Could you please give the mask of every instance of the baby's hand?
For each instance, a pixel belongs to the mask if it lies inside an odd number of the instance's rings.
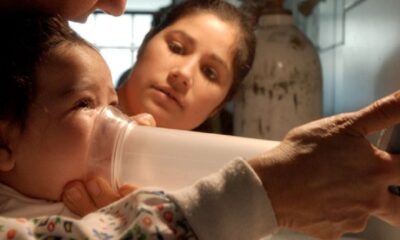
[[[67,207],[74,213],[80,216],[84,216],[115,201],[116,201],[130,193],[134,191],[136,187],[127,184],[120,187],[117,191],[113,190],[111,186],[105,179],[98,177],[94,177],[86,182],[76,181],[70,183],[66,185],[62,196],[62,200]]]

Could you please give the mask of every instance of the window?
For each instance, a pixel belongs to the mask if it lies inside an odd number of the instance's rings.
[[[85,24],[74,23],[70,23],[71,27],[87,40],[96,46],[110,67],[114,86],[117,83],[121,75],[134,64],[137,55],[137,51],[142,42],[144,37],[150,28],[153,17],[153,13],[162,7],[167,6],[176,1],[166,0],[128,0],[126,13],[119,17],[115,17],[99,12],[92,13]]]
[[[135,61],[138,47],[140,46],[145,35],[150,29],[152,18],[152,14],[125,14],[119,17],[114,17],[101,13],[96,13],[91,15],[86,23],[84,24],[71,23],[71,27],[77,31],[82,36],[97,47],[111,69],[112,77],[114,85],[116,84],[122,73],[132,66]]]

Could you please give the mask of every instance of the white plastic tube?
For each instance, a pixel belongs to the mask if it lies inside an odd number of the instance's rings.
[[[134,183],[140,186],[159,186],[169,190],[177,189],[188,185],[192,183],[196,180],[217,171],[228,162],[238,157],[250,158],[262,153],[267,150],[277,145],[278,142],[230,136],[169,129],[140,126],[136,126],[131,124],[119,141],[116,145],[113,167],[117,184],[121,182],[127,182]]]
[[[217,171],[224,165],[237,157],[249,158],[260,154],[276,146],[279,142],[239,137],[160,128],[141,126],[137,125],[116,109],[108,107],[99,114],[97,124],[94,131],[94,135],[98,142],[94,145],[92,153],[93,163],[97,172],[103,172],[106,177],[110,176],[110,180],[114,187],[118,187],[122,183],[132,183],[138,186],[158,186],[170,191],[186,186],[203,177]],[[110,169],[111,174],[106,173]]]

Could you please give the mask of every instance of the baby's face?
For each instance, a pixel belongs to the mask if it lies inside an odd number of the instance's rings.
[[[37,69],[37,95],[31,103],[26,124],[26,129],[13,141],[12,156],[16,166],[9,173],[10,185],[19,191],[31,197],[54,200],[58,200],[66,183],[72,180],[85,178],[86,169],[86,157],[90,141],[90,135],[97,109],[107,105],[116,105],[117,97],[113,88],[109,69],[101,57],[95,50],[83,45],[63,45],[53,50],[45,63]]]

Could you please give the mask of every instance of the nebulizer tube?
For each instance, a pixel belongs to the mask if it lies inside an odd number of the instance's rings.
[[[276,146],[279,142],[223,135],[171,129],[143,126],[137,124],[114,107],[107,107],[98,112],[93,131],[93,146],[89,152],[92,175],[99,175],[107,179],[116,190],[122,183],[130,183],[141,187],[154,186],[161,187],[167,190],[174,190],[188,185],[199,179],[217,171],[227,163],[238,157],[248,158],[256,156]]]

